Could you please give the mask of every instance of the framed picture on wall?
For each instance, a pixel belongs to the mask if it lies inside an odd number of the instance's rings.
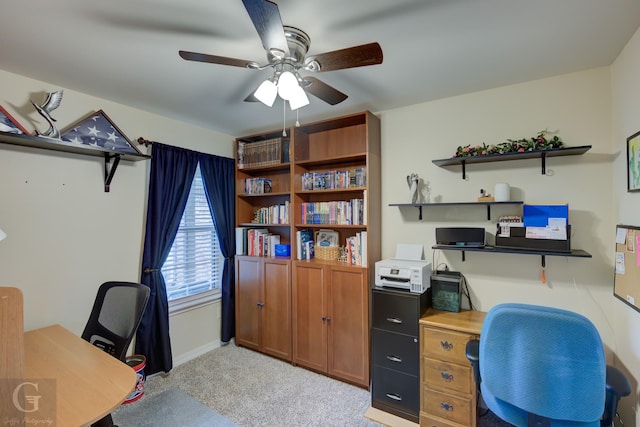
[[[640,132],[638,132],[627,138],[627,174],[628,192],[636,192],[640,191],[640,151],[639,153],[640,145]]]
[[[30,135],[29,133],[9,112],[4,108],[0,105],[0,131],[9,133]]]

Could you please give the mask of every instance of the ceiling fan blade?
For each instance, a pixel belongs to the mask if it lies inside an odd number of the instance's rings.
[[[281,51],[285,56],[289,56],[289,50],[283,27],[281,18],[277,4],[268,0],[242,0],[245,7],[261,39],[264,49],[269,52],[274,50]]]
[[[356,46],[311,56],[305,60],[305,68],[311,71],[322,72],[380,64],[383,62],[383,55],[381,47],[377,42]]]
[[[192,61],[210,63],[233,66],[245,68],[254,68],[258,66],[258,64],[252,61],[248,61],[239,59],[199,53],[180,50],[179,54],[183,59]]]
[[[348,97],[347,95],[330,86],[325,83],[314,77],[305,77],[304,80],[310,84],[304,87],[304,90],[331,105],[335,105],[347,99]]]

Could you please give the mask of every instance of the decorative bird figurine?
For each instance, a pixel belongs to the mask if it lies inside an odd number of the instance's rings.
[[[418,202],[418,195],[419,197],[418,187],[419,179],[419,175],[415,173],[411,173],[411,174],[407,176],[407,182],[410,189],[410,203],[415,204]]]
[[[49,124],[49,128],[45,133],[41,133],[36,129],[36,135],[57,139],[60,138],[60,133],[55,124],[56,119],[49,114],[54,110],[59,107],[63,94],[63,90],[53,92],[49,92],[43,104],[39,105],[32,101],[31,102],[40,115],[42,115]]]

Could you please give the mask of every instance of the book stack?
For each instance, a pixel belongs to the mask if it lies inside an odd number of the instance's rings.
[[[270,233],[267,229],[259,228],[237,227],[236,230],[236,255],[260,256],[269,257],[275,257],[275,245],[280,243],[280,235]]]
[[[348,264],[353,265],[367,267],[368,264],[367,259],[368,255],[367,250],[367,231],[362,231],[353,236],[346,238],[346,246],[348,253]]]
[[[364,199],[352,199],[348,201],[308,202],[301,203],[302,214],[301,217],[303,224],[326,224],[349,225],[366,225],[366,216]]]
[[[260,208],[254,211],[254,217],[251,223],[260,224],[289,224],[289,201],[285,201],[284,203]]]
[[[282,138],[274,138],[261,141],[252,142],[242,141],[238,141],[238,169],[250,167],[254,167],[281,164],[283,161],[282,142]]]
[[[354,168],[346,170],[334,170],[323,172],[307,172],[302,175],[302,191],[311,191],[331,189],[341,189],[362,187],[366,187],[366,168]]]
[[[244,194],[251,195],[264,194],[272,192],[272,180],[265,178],[248,178],[244,180]]]
[[[314,246],[315,244],[313,231],[308,229],[305,229],[296,231],[296,255],[298,260],[306,260],[314,258]]]

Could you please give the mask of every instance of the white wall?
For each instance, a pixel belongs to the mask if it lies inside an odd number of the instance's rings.
[[[616,155],[612,170],[614,202],[612,206],[616,223],[623,224],[640,225],[638,214],[640,210],[640,193],[627,193],[626,158],[626,138],[640,130],[640,110],[638,102],[640,98],[640,83],[638,79],[640,72],[640,30],[633,37],[612,66],[613,131],[614,151]],[[614,326],[616,330],[619,364],[623,369],[632,375],[632,397],[621,400],[621,411],[625,425],[640,425],[638,395],[640,376],[637,371],[640,364],[640,313],[625,307],[623,303],[615,300]]]
[[[100,158],[0,144],[0,226],[9,236],[0,243],[0,285],[18,287],[23,291],[25,326],[27,330],[55,323],[61,324],[77,334],[81,333],[88,318],[98,286],[108,280],[139,281],[150,161],[120,162],[108,193],[104,192],[104,162]],[[61,106],[52,113],[61,129],[94,111],[102,109],[133,143],[139,137],[233,158],[233,137],[201,128],[65,89]],[[220,338],[220,323],[219,302],[194,310],[171,317],[170,324],[174,357],[179,359],[199,348],[216,346]],[[54,85],[0,71],[0,103],[31,132],[36,125],[41,132],[48,127],[30,104],[29,100],[41,101],[44,92],[62,89]],[[193,324],[198,326],[198,334],[193,333]],[[145,153],[145,146],[137,146]]]

